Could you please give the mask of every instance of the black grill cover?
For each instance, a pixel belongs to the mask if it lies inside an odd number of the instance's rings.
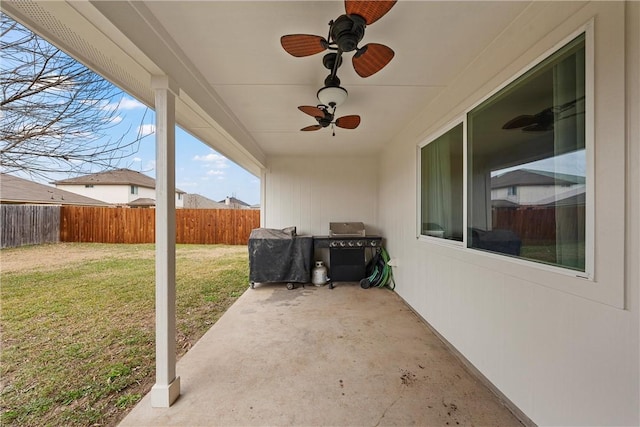
[[[521,239],[512,230],[496,229],[488,231],[472,228],[472,247],[507,254],[519,256],[521,248]]]
[[[249,253],[250,281],[255,283],[284,282],[309,283],[311,279],[311,274],[313,254],[313,236],[297,236],[293,228],[282,230],[262,228],[252,230],[249,238],[248,249]]]

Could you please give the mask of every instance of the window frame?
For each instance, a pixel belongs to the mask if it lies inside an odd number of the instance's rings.
[[[594,20],[592,19],[563,38],[524,67],[472,104],[453,120],[421,140],[416,149],[417,167],[417,193],[416,222],[417,240],[428,243],[434,243],[457,248],[475,258],[494,259],[515,266],[520,265],[540,270],[583,279],[595,283],[595,178],[595,120],[594,109],[595,79]],[[561,49],[583,33],[585,37],[585,154],[586,158],[585,173],[586,180],[585,205],[585,272],[578,271],[563,267],[486,251],[482,251],[469,247],[468,236],[468,165],[468,114]],[[422,184],[421,179],[421,148],[443,135],[458,124],[463,123],[463,227],[464,231],[462,242],[421,235]]]
[[[462,248],[466,248],[466,230],[467,224],[466,211],[467,197],[466,188],[467,169],[466,124],[466,114],[460,115],[443,126],[439,128],[436,132],[431,133],[418,144],[416,148],[417,168],[417,195],[416,224],[416,235],[418,240]],[[449,132],[461,124],[463,137],[462,144],[462,184],[463,189],[462,200],[462,213],[463,225],[462,223],[463,236],[462,241],[453,240],[422,234],[422,148],[435,141]]]

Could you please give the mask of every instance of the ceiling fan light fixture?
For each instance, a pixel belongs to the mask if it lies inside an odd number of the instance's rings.
[[[326,86],[317,91],[317,97],[321,104],[329,106],[333,108],[337,107],[346,101],[348,94],[347,90],[339,86]]]

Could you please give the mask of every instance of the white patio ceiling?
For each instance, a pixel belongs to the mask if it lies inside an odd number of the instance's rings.
[[[298,105],[317,105],[316,93],[329,73],[322,65],[322,53],[301,59],[291,56],[280,46],[280,37],[285,34],[304,33],[327,36],[328,22],[345,12],[342,1],[301,2],[283,1],[188,1],[3,2],[4,9],[146,103],[151,104],[150,75],[168,73],[182,89],[177,105],[177,120],[182,127],[253,173],[258,174],[270,156],[342,156],[376,152],[396,135],[447,86],[455,84],[457,77],[531,2],[443,2],[399,0],[387,15],[367,28],[362,44],[372,42],[385,44],[395,50],[395,58],[382,71],[366,79],[357,76],[351,65],[351,54],[346,54],[338,75],[349,94],[348,101],[338,109],[337,115],[358,114],[362,117],[361,125],[355,130],[336,129],[336,137],[328,129],[312,132],[300,132],[299,128],[316,123],[314,119],[297,110]]]

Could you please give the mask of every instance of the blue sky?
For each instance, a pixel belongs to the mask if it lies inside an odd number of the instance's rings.
[[[176,128],[176,187],[188,193],[196,193],[216,201],[224,200],[225,196],[233,196],[252,205],[260,203],[260,182],[258,178],[236,165],[181,129]],[[124,136],[124,142],[135,141],[138,134],[148,135],[141,140],[137,150],[129,150],[127,157],[111,167],[125,167],[138,171],[155,178],[155,138],[153,134],[155,119],[153,111],[131,97],[118,91],[110,100],[95,104],[96,108],[116,112],[107,129],[96,129],[94,134],[87,135],[86,143],[99,145],[109,139],[115,141]],[[24,171],[17,171],[16,175],[43,183],[49,183],[53,181],[73,177],[61,172],[56,172],[55,162],[52,162],[51,170],[44,176],[35,176]],[[82,168],[80,164],[80,169],[101,172],[94,164]],[[3,35],[3,41],[17,37],[9,33]],[[91,100],[83,100],[82,102],[91,102]]]
[[[233,196],[250,204],[260,204],[260,179],[256,177],[207,146],[178,127],[176,131],[176,187],[188,193],[196,193],[216,201],[222,200],[227,196]],[[152,110],[146,110],[145,105],[125,95],[118,107],[118,114],[115,125],[110,132],[113,138],[117,138],[127,132],[133,140],[138,132],[149,135],[141,140],[138,151],[131,154],[121,162],[121,167],[126,167],[143,173],[150,176],[155,177],[155,138],[153,134],[155,118]]]

